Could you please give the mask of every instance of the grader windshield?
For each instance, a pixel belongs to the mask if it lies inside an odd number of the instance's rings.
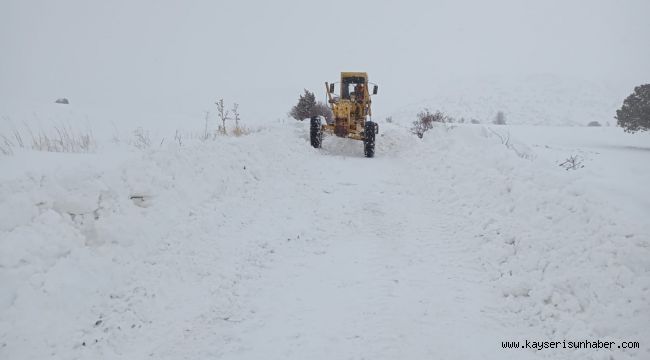
[[[365,94],[365,90],[367,86],[367,78],[360,76],[343,76],[341,80],[341,98],[349,100],[351,99],[356,100],[361,100]]]

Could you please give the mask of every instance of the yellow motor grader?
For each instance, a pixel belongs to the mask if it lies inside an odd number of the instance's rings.
[[[340,91],[338,95],[335,94],[335,83],[325,82],[327,97],[333,113],[333,123],[322,124],[321,117],[311,117],[310,132],[311,145],[316,148],[321,148],[324,133],[335,135],[339,137],[362,140],[364,144],[364,153],[366,157],[373,157],[375,150],[375,136],[378,132],[378,125],[371,120],[371,95],[369,88],[368,74],[364,72],[341,72]],[[373,84],[372,95],[377,95],[378,85]]]

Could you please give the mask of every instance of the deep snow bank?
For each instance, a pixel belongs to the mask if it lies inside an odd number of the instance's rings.
[[[650,334],[644,325],[650,318],[648,303],[650,287],[650,267],[647,260],[650,253],[650,226],[631,220],[627,209],[613,207],[598,189],[585,188],[577,173],[567,172],[551,163],[517,158],[500,143],[500,139],[483,129],[477,137],[473,128],[464,128],[452,137],[440,133],[425,138],[428,153],[425,159],[419,161],[432,173],[431,188],[443,189],[440,201],[466,219],[466,223],[480,240],[479,258],[503,293],[504,310],[520,313],[532,328],[544,327],[548,337],[576,337],[583,336],[645,339]]]
[[[240,244],[227,245],[230,239],[205,239],[206,227],[218,227],[228,218],[245,219],[253,200],[251,190],[256,182],[269,181],[270,174],[283,175],[292,173],[284,157],[288,153],[295,164],[304,154],[303,140],[286,141],[267,129],[249,137],[225,138],[207,142],[190,141],[182,147],[172,142],[140,151],[130,146],[105,144],[97,154],[68,154],[25,152],[0,159],[0,274],[0,351],[8,358],[37,358],[51,353],[66,357],[69,350],[85,348],[91,342],[104,340],[118,355],[129,351],[124,347],[131,337],[156,337],[156,332],[147,335],[137,332],[141,327],[164,316],[169,312],[159,306],[171,304],[182,307],[188,298],[208,300],[215,289],[184,280],[195,264],[183,264],[184,259],[169,259],[169,273],[156,274],[153,265],[141,262],[162,249],[179,246],[195,247],[197,252],[201,251],[196,241],[219,242],[223,262],[214,264],[215,271],[223,270],[223,283],[214,285],[227,294],[235,271],[230,260],[233,250],[244,246]],[[215,203],[214,218],[207,222],[194,217],[206,203]],[[157,287],[166,289],[157,293],[157,299],[149,298]],[[106,327],[108,317],[113,317],[110,329]],[[223,295],[220,301],[226,301],[231,295]]]
[[[85,155],[26,153],[0,158],[0,278],[4,287],[0,304],[0,353],[6,358],[32,358],[53,355],[65,357],[145,357],[164,339],[182,339],[193,324],[209,314],[229,320],[244,299],[246,279],[263,275],[269,253],[264,242],[236,236],[243,227],[254,225],[286,240],[295,231],[278,224],[259,224],[258,208],[287,217],[322,196],[313,192],[316,179],[333,182],[337,178],[320,167],[323,155],[338,160],[363,157],[360,143],[328,138],[322,151],[309,148],[304,122],[268,128],[243,138],[221,138],[209,142],[167,143],[141,151],[125,145],[104,145],[99,153]],[[575,175],[537,157],[529,147],[513,139],[507,148],[498,135],[480,126],[435,128],[421,142],[396,125],[384,124],[378,142],[377,158],[395,178],[386,179],[429,200],[431,227],[442,217],[449,222],[443,226],[485,272],[476,279],[490,282],[502,300],[485,304],[485,314],[505,328],[516,328],[523,338],[558,340],[610,339],[642,341],[650,336],[648,303],[650,282],[648,225],[628,219],[625,209],[611,206],[598,190],[585,188]],[[593,352],[538,353],[556,358],[595,357]],[[644,358],[648,352],[646,343],[644,349],[616,353],[617,358]],[[406,213],[371,216],[408,216],[424,210],[399,204]],[[347,219],[329,213],[332,223],[342,227]],[[516,354],[504,353],[504,358],[516,358]]]

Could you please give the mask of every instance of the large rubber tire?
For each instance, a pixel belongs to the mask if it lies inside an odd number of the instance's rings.
[[[312,147],[317,148],[321,148],[322,144],[322,136],[323,138],[321,121],[320,117],[312,117],[310,120],[310,139]]]
[[[370,158],[374,157],[375,149],[375,140],[376,124],[371,121],[367,121],[364,126],[364,153],[365,157]]]

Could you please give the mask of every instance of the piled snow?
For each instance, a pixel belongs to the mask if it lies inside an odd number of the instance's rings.
[[[650,278],[650,225],[640,220],[650,209],[641,202],[628,209],[623,201],[612,204],[597,183],[585,181],[581,172],[566,172],[531,142],[513,138],[508,148],[496,133],[506,127],[459,126],[433,129],[420,141],[399,126],[381,123],[376,159],[364,159],[360,143],[327,137],[322,151],[309,148],[306,123],[275,125],[241,138],[221,137],[214,141],[167,142],[142,150],[119,144],[102,146],[97,154],[59,154],[26,152],[0,159],[0,280],[3,285],[0,301],[0,357],[11,359],[46,358],[357,358],[388,359],[401,358],[592,358],[641,359],[648,357]],[[501,342],[515,339],[640,341],[643,349],[522,351],[501,349]],[[648,195],[642,187],[637,196]]]

